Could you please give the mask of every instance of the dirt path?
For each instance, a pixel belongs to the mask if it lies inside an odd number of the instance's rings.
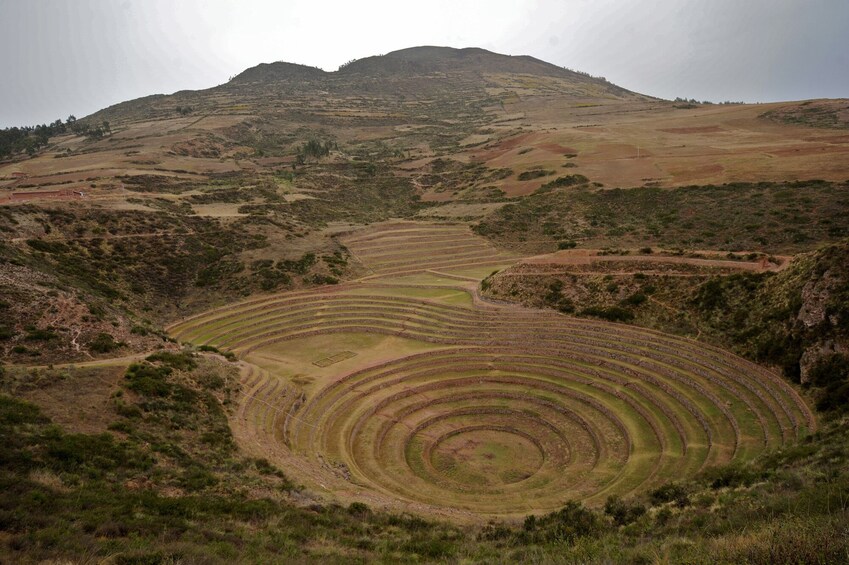
[[[212,230],[204,232],[191,231],[173,231],[151,232],[124,234],[115,235],[111,234],[106,234],[86,236],[58,236],[36,237],[38,236],[12,238],[8,241],[15,243],[20,243],[32,239],[38,239],[44,241],[69,241],[92,240],[100,239],[103,240],[113,240],[154,237],[175,236],[203,235],[220,233],[220,230]]]
[[[50,364],[46,365],[12,364],[6,367],[13,368],[38,369],[81,367],[90,367],[113,366],[127,365],[135,361],[142,360],[156,351],[147,351],[149,352],[138,353],[120,357],[116,357],[76,362]]]
[[[565,275],[588,276],[632,276],[640,273],[645,274],[646,272],[642,270],[636,271],[576,271],[552,270],[550,271],[529,271],[507,272],[500,273],[499,276],[510,277],[535,276],[560,276]],[[711,275],[708,273],[657,273],[669,277],[688,278],[705,277]]]
[[[678,264],[714,268],[725,268],[758,272],[777,272],[786,268],[790,261],[791,257],[785,256],[772,256],[780,262],[778,264],[767,261],[744,261],[660,255],[599,255],[600,250],[585,250],[568,250],[526,258],[520,261],[518,265],[590,265],[594,263],[615,262],[637,262],[667,264]]]

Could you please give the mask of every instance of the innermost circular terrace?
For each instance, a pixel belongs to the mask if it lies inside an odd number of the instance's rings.
[[[482,426],[472,426],[452,431],[437,439],[434,446],[430,451],[430,463],[439,474],[462,484],[496,486],[511,484],[525,480],[534,475],[543,464],[545,457],[540,444],[532,438],[508,426],[502,429]]]

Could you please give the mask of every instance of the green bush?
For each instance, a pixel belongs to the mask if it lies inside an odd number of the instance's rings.
[[[179,352],[161,351],[148,356],[146,360],[150,362],[159,362],[172,368],[178,370],[191,370],[197,367],[197,363],[190,352]]]
[[[47,341],[55,339],[58,337],[52,330],[51,328],[29,328],[25,337],[26,340],[31,341]]]
[[[542,177],[547,176],[554,173],[554,171],[545,170],[541,169],[531,169],[533,170],[524,171],[518,175],[518,181],[524,181],[531,180]]]
[[[710,468],[703,472],[703,476],[709,484],[712,489],[716,489],[728,487],[749,486],[755,482],[759,476],[754,469],[737,465],[727,465],[723,466]]]
[[[630,311],[624,308],[617,306],[612,306],[607,308],[597,307],[591,307],[583,309],[580,313],[581,315],[598,317],[609,321],[620,322],[626,322],[634,319],[634,314]]]
[[[556,542],[574,543],[578,538],[589,537],[600,534],[605,527],[596,513],[583,507],[580,503],[571,500],[561,510],[542,517],[536,520],[537,528],[545,541]]]
[[[624,305],[638,306],[646,302],[647,298],[645,294],[637,292],[631,295],[626,298],[622,301]]]
[[[157,367],[148,363],[132,363],[127,370],[125,378],[129,381],[127,387],[131,390],[143,396],[164,397],[168,396],[171,392],[171,386],[166,380],[172,369],[166,366]]]
[[[809,384],[820,388],[817,394],[816,406],[819,411],[846,411],[849,407],[849,356],[842,354],[832,354],[819,360],[812,368],[809,373]]]
[[[651,504],[656,505],[675,501],[680,506],[686,506],[689,502],[687,490],[681,485],[676,483],[667,483],[655,489],[648,492]]]
[[[41,414],[40,410],[36,405],[4,395],[0,395],[0,426],[16,426],[26,424],[40,424],[47,423],[49,420]]]
[[[359,518],[364,518],[372,513],[370,507],[364,503],[358,502],[354,502],[349,505],[347,509],[348,513]]]
[[[318,285],[334,285],[339,283],[338,279],[334,277],[320,274],[316,274],[311,277],[311,283]]]
[[[26,241],[27,245],[36,250],[48,253],[64,253],[70,250],[65,244],[55,241],[48,241],[37,239],[30,239]]]
[[[111,334],[100,332],[89,344],[89,350],[96,353],[108,353],[126,345],[122,342],[116,342]]]
[[[646,513],[645,506],[635,501],[625,501],[615,495],[611,495],[606,501],[604,508],[604,513],[612,518],[616,526],[624,526],[630,524]]]
[[[549,189],[574,186],[588,183],[589,179],[585,176],[580,174],[573,174],[571,175],[561,176],[554,180],[544,184],[541,188]]]

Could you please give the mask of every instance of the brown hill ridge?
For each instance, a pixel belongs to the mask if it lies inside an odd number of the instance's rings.
[[[232,79],[232,83],[316,78],[325,77],[360,75],[372,76],[424,74],[454,72],[499,73],[524,74],[572,79],[579,82],[608,83],[604,79],[566,69],[530,56],[513,56],[496,53],[480,48],[459,48],[430,46],[421,46],[394,51],[387,54],[367,57],[344,64],[336,72],[326,72],[319,68],[285,62],[263,63],[244,71]]]

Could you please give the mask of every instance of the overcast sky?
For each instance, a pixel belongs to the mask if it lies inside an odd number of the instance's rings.
[[[436,0],[412,1],[327,0],[0,0],[0,127],[48,122],[74,113],[78,118],[117,102],[152,94],[213,87],[254,64],[280,60],[317,66],[330,71],[349,60],[419,45],[474,46],[512,55],[526,54],[566,67],[601,76],[631,90],[656,96],[755,102],[849,96],[849,0]]]

